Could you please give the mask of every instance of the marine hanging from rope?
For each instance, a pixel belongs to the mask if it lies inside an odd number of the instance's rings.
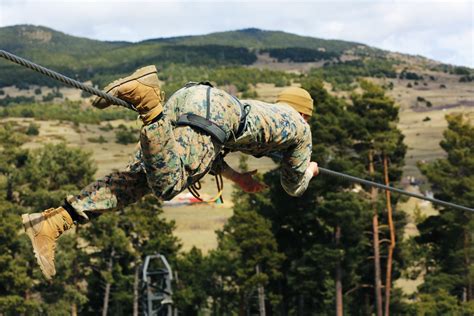
[[[296,197],[302,195],[308,186],[310,180],[321,172],[325,174],[427,200],[450,207],[473,211],[469,208],[407,192],[385,185],[346,175],[323,168],[319,169],[317,163],[310,161],[312,150],[311,131],[307,122],[313,112],[313,101],[309,93],[303,89],[294,87],[286,88],[279,94],[276,105],[255,100],[240,100],[206,82],[187,84],[165,100],[164,94],[160,87],[155,66],[147,66],[139,69],[129,76],[112,82],[102,91],[78,83],[71,79],[25,60],[4,51],[0,51],[1,56],[73,86],[98,95],[93,104],[96,108],[103,109],[113,104],[119,104],[138,112],[143,123],[140,133],[140,145],[134,160],[125,170],[114,172],[86,186],[80,194],[67,196],[63,205],[43,212],[23,215],[23,224],[33,246],[37,260],[46,278],[50,278],[55,274],[54,255],[57,240],[63,233],[79,223],[85,223],[96,214],[117,210],[135,202],[145,195],[151,193],[160,198],[169,200],[187,188],[197,196],[195,184],[207,173],[221,175],[235,183],[246,192],[260,192],[268,186],[254,178],[255,171],[240,173],[232,169],[224,160],[226,153],[233,151],[238,151],[258,157],[279,155],[281,185],[288,194]],[[218,186],[219,198],[223,188]]]

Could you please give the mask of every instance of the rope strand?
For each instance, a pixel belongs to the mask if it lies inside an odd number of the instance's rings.
[[[51,70],[27,60],[10,53],[0,49],[0,56],[8,60],[40,73],[44,75],[66,84],[102,98],[113,104],[123,106],[132,110],[136,111],[136,109],[133,105],[128,103],[125,101],[113,96],[93,87],[84,84],[78,81]]]

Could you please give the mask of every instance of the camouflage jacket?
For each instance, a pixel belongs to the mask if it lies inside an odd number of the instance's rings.
[[[282,157],[281,162],[281,183],[286,192],[293,196],[299,196],[304,193],[312,176],[307,170],[310,161],[312,150],[312,139],[310,127],[298,112],[288,105],[284,104],[272,104],[254,100],[245,100],[239,101],[244,105],[249,105],[246,120],[246,124],[240,135],[236,135],[242,114],[242,108],[238,100],[220,89],[212,88],[210,92],[210,119],[222,127],[230,136],[224,147],[232,151],[238,151],[258,157],[276,154]],[[206,96],[209,87],[202,85],[181,89],[171,96],[165,105],[164,114],[174,121],[183,113],[191,112],[205,117],[207,113]],[[212,165],[212,170],[217,173],[228,166],[219,155]]]

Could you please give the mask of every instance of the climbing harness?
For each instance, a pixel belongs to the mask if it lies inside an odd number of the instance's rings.
[[[207,82],[201,82],[197,83],[193,82],[189,82],[184,86],[187,88],[197,85],[207,85],[206,98],[206,117],[203,117],[194,113],[186,113],[181,115],[178,119],[176,125],[178,126],[182,126],[184,125],[194,127],[198,129],[203,131],[212,137],[221,145],[227,141],[228,137],[228,133],[220,126],[211,120],[210,121],[211,95],[211,90],[213,87],[211,83]]]
[[[203,85],[207,86],[206,97],[206,117],[201,116],[194,113],[186,113],[181,115],[178,119],[176,125],[179,126],[191,126],[203,131],[212,137],[220,145],[225,144],[229,139],[231,132],[226,132],[224,128],[211,120],[211,90],[213,86],[210,82],[206,81],[201,82],[188,82],[184,88],[188,88],[199,85]],[[246,125],[246,120],[249,110],[250,105],[244,105],[234,96],[231,97],[239,104],[241,111],[241,115],[238,128],[234,136],[237,137],[242,133]]]
[[[199,180],[192,184],[188,187],[188,191],[197,199],[201,202],[206,203],[213,203],[219,201],[221,202],[219,203],[224,203],[223,196],[223,192],[224,186],[223,179],[221,174],[216,174],[214,175],[218,193],[216,196],[208,200],[203,200],[200,195],[199,191],[202,187],[201,183]]]
[[[137,110],[133,105],[99,90],[41,66],[0,49],[0,56],[6,59],[59,81],[105,99],[111,103],[123,106],[135,111]],[[433,203],[460,210],[474,212],[474,209],[453,203],[440,200],[409,192],[390,186],[374,182],[324,168],[319,166],[320,173],[345,179],[345,180],[375,187],[420,199],[429,201]],[[204,84],[209,86],[207,97],[208,108],[207,111],[207,119],[202,117],[189,116],[189,114],[182,119],[181,124],[194,126],[208,132],[216,141],[227,140],[229,135],[219,126],[213,122],[209,120],[210,112],[210,90],[212,86],[209,82],[204,82],[200,83],[190,83],[193,84]],[[216,201],[222,198],[222,193],[223,183],[221,175],[218,179],[216,176],[216,182],[218,189],[218,195],[212,200]],[[242,114],[239,131],[243,130],[248,112],[242,104],[238,102],[241,106]],[[194,196],[202,201],[199,194],[196,189],[201,188],[200,184],[190,186],[190,191]],[[192,189],[197,195],[193,194]]]

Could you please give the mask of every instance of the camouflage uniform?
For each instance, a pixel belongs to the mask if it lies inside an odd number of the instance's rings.
[[[206,118],[207,110],[207,95],[209,87],[204,85],[197,85],[180,89],[168,99],[164,107],[163,117],[158,121],[142,127],[140,134],[140,149],[136,152],[134,160],[125,171],[115,172],[89,185],[78,195],[68,197],[67,201],[82,217],[87,218],[86,212],[100,212],[118,209],[134,202],[150,192],[161,198],[167,200],[172,198],[209,172],[211,168],[218,173],[225,165],[219,154],[223,148],[208,135],[190,126],[175,126],[178,119],[183,113],[194,113]],[[245,126],[241,134],[236,136],[242,115],[242,107],[238,100],[225,92],[215,88],[210,88],[210,119],[224,129],[229,136],[229,140],[222,145],[232,151],[238,151],[257,156],[267,155],[276,152],[284,152],[282,164],[282,185],[290,195],[301,195],[306,188],[311,177],[305,172],[310,160],[311,150],[311,134],[309,126],[295,110],[285,105],[274,105],[252,100],[241,102],[250,105]]]
[[[245,128],[241,134],[237,139],[230,139],[224,146],[232,151],[238,151],[258,157],[276,155],[281,157],[280,167],[281,177],[281,183],[286,192],[290,195],[295,196],[299,196],[304,193],[312,177],[311,173],[306,171],[311,158],[312,148],[312,142],[311,129],[299,113],[290,106],[282,103],[278,104],[272,104],[254,100],[242,100],[241,102],[249,106],[249,110]],[[217,160],[214,165],[222,164],[223,160]]]

